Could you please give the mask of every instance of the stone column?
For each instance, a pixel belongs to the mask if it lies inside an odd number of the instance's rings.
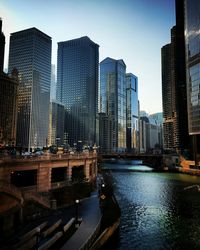
[[[67,180],[70,181],[72,180],[72,166],[68,166],[67,169]]]
[[[84,172],[86,179],[88,179],[89,181],[90,177],[90,164],[86,162],[85,163],[84,168]]]
[[[42,166],[42,163],[40,163],[40,164],[37,171],[37,191],[42,192],[49,191],[49,190],[51,187],[51,167],[49,166]]]

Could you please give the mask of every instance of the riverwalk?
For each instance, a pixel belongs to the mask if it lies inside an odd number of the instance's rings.
[[[52,249],[70,249],[68,250],[76,249],[80,249],[91,244],[99,231],[100,227],[101,217],[101,211],[99,206],[99,202],[98,191],[91,193],[90,197],[85,198],[81,200],[78,205],[78,210],[76,214],[75,205],[64,207],[55,211],[54,213],[47,217],[36,220],[32,223],[24,226],[23,228],[19,229],[17,233],[12,237],[4,241],[0,241],[0,249],[4,249],[8,250],[13,249],[18,249],[14,246],[19,243],[20,239],[31,232],[36,228],[41,226],[41,223],[45,224],[45,228],[49,228],[59,220],[61,224],[58,229],[53,233],[49,239],[53,237],[58,231],[61,232],[64,225],[77,215],[77,217],[83,219],[80,225],[70,238],[65,240],[66,235],[62,235],[61,240],[56,241],[55,247],[54,245]],[[37,243],[40,248],[44,243],[45,239],[42,238],[40,242]],[[24,246],[29,245],[29,241],[23,241]],[[41,236],[45,235],[44,234],[44,229],[41,228]],[[28,240],[35,240],[35,234]]]
[[[62,246],[61,250],[76,250],[85,248],[86,245],[90,245],[92,243],[92,239],[96,236],[95,231],[97,234],[100,227],[101,217],[101,212],[99,206],[99,201],[98,194],[97,192],[93,192],[91,196],[91,197],[85,199],[81,202],[80,206],[79,217],[82,218],[82,222],[81,222],[80,226],[70,239]]]

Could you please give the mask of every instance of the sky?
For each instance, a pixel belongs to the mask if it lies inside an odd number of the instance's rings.
[[[0,0],[0,16],[3,21],[3,31],[6,37],[5,60],[4,67],[7,68],[8,63],[9,41],[10,33],[33,27],[37,28],[51,37],[52,37],[52,63],[57,65],[57,42],[64,41],[86,36],[99,45],[99,56],[100,62],[107,57],[117,59],[123,59],[127,68],[127,73],[130,72],[138,77],[138,88],[140,105],[140,109],[145,111],[150,114],[162,111],[162,95],[161,66],[161,47],[170,42],[170,29],[175,25],[175,5],[174,0]]]

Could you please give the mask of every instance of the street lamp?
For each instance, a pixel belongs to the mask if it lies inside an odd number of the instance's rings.
[[[40,233],[41,232],[40,227],[37,227],[36,230],[36,249],[40,248],[39,247]]]
[[[76,208],[75,213],[75,224],[79,223],[78,222],[78,206],[80,201],[81,200],[77,199],[75,201],[75,210]]]

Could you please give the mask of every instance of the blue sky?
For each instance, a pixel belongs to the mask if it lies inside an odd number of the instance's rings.
[[[0,16],[3,20],[3,31],[6,36],[6,44],[5,67],[7,67],[8,60],[9,40],[10,33],[32,27],[36,27],[48,35],[52,37],[52,63],[56,64],[57,42],[64,41],[87,35],[92,40],[100,45],[100,61],[107,57],[111,57],[115,59],[123,59],[127,67],[127,72],[130,72],[138,76],[139,93],[140,105],[141,109],[151,113],[162,111],[161,80],[161,47],[170,42],[170,30],[175,23],[175,13],[174,0],[74,0],[0,0]]]

